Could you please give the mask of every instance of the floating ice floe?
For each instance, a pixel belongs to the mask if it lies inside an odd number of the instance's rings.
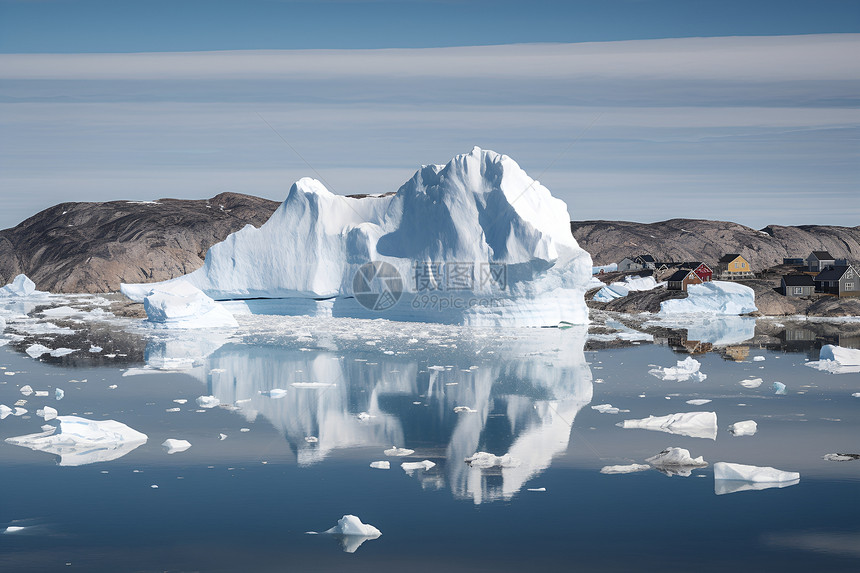
[[[851,461],[860,460],[860,454],[835,453],[824,454],[823,459],[829,461]]]
[[[761,490],[775,487],[779,488],[791,486],[799,483],[800,477],[799,472],[788,472],[769,467],[765,467],[723,462],[714,463],[715,493],[719,495],[749,490]]]
[[[625,428],[635,428],[660,431],[674,434],[715,440],[717,435],[717,417],[715,412],[689,412],[687,413],[677,413],[659,417],[651,416],[644,419],[625,420],[615,425]]]
[[[36,413],[37,416],[42,418],[46,421],[48,421],[58,417],[58,413],[57,410],[49,406],[46,406],[37,410]]]
[[[260,391],[260,395],[266,396],[273,399],[279,399],[284,398],[287,394],[287,390],[278,388],[273,389],[264,391]]]
[[[179,280],[160,283],[152,286],[147,295],[143,297],[144,309],[147,315],[147,323],[162,328],[210,328],[237,327],[238,323],[231,313],[199,289],[186,281]]]
[[[60,348],[54,349],[49,352],[50,356],[55,357],[61,357],[75,352],[78,350],[62,347]]]
[[[627,409],[622,409],[615,407],[610,404],[600,404],[598,405],[591,406],[591,408],[603,414],[612,414],[625,413],[631,411]]]
[[[221,404],[220,399],[214,396],[208,395],[210,396],[199,396],[196,400],[197,405],[201,408],[205,408],[208,409],[217,407]]]
[[[29,385],[23,385],[19,390],[21,394],[25,396],[29,396],[33,394],[34,392],[31,386]]]
[[[708,465],[701,455],[695,458],[691,457],[689,450],[678,447],[669,447],[655,455],[644,460],[652,466],[657,468],[668,467],[704,467]]]
[[[476,452],[471,456],[464,459],[471,467],[485,469],[494,467],[509,468],[514,468],[521,465],[521,461],[507,453],[502,456],[497,456],[493,454],[485,452]]]
[[[600,473],[607,474],[624,474],[645,471],[651,469],[651,466],[647,464],[634,464],[605,466],[601,468]]]
[[[30,357],[35,359],[40,357],[44,354],[49,353],[51,349],[41,344],[32,344],[24,350]]]
[[[737,283],[722,281],[711,281],[700,284],[690,285],[687,290],[688,296],[683,299],[673,299],[662,302],[660,315],[691,314],[740,315],[757,311],[755,304],[755,295],[753,289],[747,286]]]
[[[651,276],[640,277],[638,276],[626,276],[623,281],[614,282],[605,286],[593,296],[593,300],[599,302],[609,302],[613,300],[627,296],[631,292],[651,290],[666,283],[659,283]]]
[[[806,362],[805,365],[819,370],[835,374],[852,373],[860,372],[860,349],[854,349],[833,345],[825,345],[820,349],[819,361],[814,361]]]
[[[305,439],[304,437],[305,442],[310,444],[313,443],[317,443],[319,442],[319,438],[315,436],[305,436]]]
[[[63,399],[65,394],[63,389],[57,388],[55,390],[55,400],[59,401]]]
[[[354,515],[344,515],[335,526],[322,533],[340,536],[343,550],[348,553],[354,553],[362,543],[368,540],[378,539],[382,534],[380,530],[369,524],[362,523],[360,519]]]
[[[712,402],[712,400],[710,399],[691,399],[686,401],[687,404],[699,406]]]
[[[401,463],[402,469],[408,473],[418,470],[429,470],[437,465],[433,462],[428,460],[424,460],[420,462],[405,462]]]
[[[405,448],[401,448],[394,446],[392,448],[388,449],[383,452],[386,456],[397,457],[401,457],[411,455],[414,453],[414,450]]]
[[[758,388],[764,381],[760,378],[753,378],[751,379],[743,380],[738,383],[744,387],[750,389]]]
[[[4,404],[0,404],[0,420],[4,419],[13,413],[13,409],[9,407]]]
[[[774,394],[781,395],[786,395],[786,385],[781,382],[776,381],[772,383],[772,387]]]
[[[701,363],[695,359],[689,356],[682,360],[677,362],[676,366],[672,367],[656,367],[649,370],[648,373],[663,380],[686,381],[690,380],[700,382],[706,379],[708,376],[700,371]]]
[[[382,469],[386,470],[390,469],[390,462],[388,461],[375,461],[370,463],[370,467],[374,469]]]
[[[755,362],[764,361],[766,360],[766,357],[765,356],[758,355],[756,356],[755,356],[751,359]]]
[[[184,451],[191,447],[191,443],[185,440],[177,439],[170,438],[165,440],[161,445],[163,446],[168,454],[172,454]]]
[[[100,353],[103,349],[102,347],[91,345],[88,351],[91,353]]]
[[[0,288],[0,298],[19,298],[28,297],[36,295],[44,295],[48,293],[37,291],[35,287],[35,283],[24,274],[19,274],[14,278],[12,282]]]
[[[755,434],[757,430],[757,423],[752,420],[745,420],[747,421],[742,421],[731,424],[728,429],[735,436],[750,436]]]
[[[357,199],[331,193],[320,181],[305,177],[294,184],[282,205],[259,230],[249,225],[209,248],[203,267],[177,280],[185,280],[217,300],[231,299],[248,311],[273,304],[273,300],[251,301],[246,299],[276,299],[286,312],[297,314],[370,317],[494,326],[547,326],[561,323],[588,324],[588,310],[583,296],[591,277],[591,258],[572,237],[567,206],[524,172],[510,157],[477,148],[454,158],[446,165],[425,165],[394,194]],[[445,306],[413,304],[426,294],[426,287],[442,284],[437,265],[474,268],[474,278],[446,292]],[[141,301],[157,284],[122,284],[122,293],[134,300]],[[427,271],[416,280],[415,262],[428,264]],[[492,304],[470,304],[476,300],[492,300]]]
[[[75,416],[58,416],[59,427],[39,433],[5,439],[8,443],[60,456],[59,466],[76,466],[117,459],[127,454],[147,441],[146,435],[114,420],[95,421]]]
[[[457,406],[452,410],[456,413],[475,413],[478,411],[476,410],[466,406]]]

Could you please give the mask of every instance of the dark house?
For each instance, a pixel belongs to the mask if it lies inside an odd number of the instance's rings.
[[[672,274],[667,280],[667,290],[676,290],[687,291],[687,287],[691,284],[700,284],[704,281],[693,271],[688,269],[679,270]]]
[[[692,262],[683,262],[679,267],[680,270],[691,270],[696,273],[703,282],[708,282],[712,280],[713,270],[706,264],[700,261],[696,261]]]
[[[781,291],[783,295],[791,297],[812,296],[815,291],[815,283],[812,277],[806,274],[793,274],[783,276],[781,280]]]
[[[845,266],[834,266],[826,269],[814,277],[815,289],[816,292],[834,295],[841,297],[860,297],[860,284],[858,284],[858,276],[856,270],[850,265]]]
[[[619,262],[617,267],[619,271],[631,271],[647,269],[655,269],[655,260],[653,256],[648,254],[644,254],[633,257],[626,257]]]
[[[783,265],[790,266],[798,266],[798,267],[807,265],[804,259],[799,257],[797,258],[783,258]]]
[[[812,272],[819,272],[823,271],[829,267],[834,266],[836,262],[834,257],[827,251],[813,251],[806,260],[808,270]]]

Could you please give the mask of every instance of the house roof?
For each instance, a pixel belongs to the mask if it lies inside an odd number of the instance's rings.
[[[819,273],[814,279],[816,281],[835,281],[840,280],[845,273],[853,267],[849,266],[837,266],[831,267]]]
[[[679,270],[672,274],[666,281],[673,282],[681,282],[693,271],[689,270]]]
[[[719,261],[721,263],[726,263],[731,262],[737,258],[741,256],[741,255],[737,253],[732,253],[734,254],[727,254],[720,258]]]
[[[649,254],[643,254],[645,255],[640,255],[638,258],[642,260],[644,262],[655,262],[655,260],[653,256]]]
[[[814,281],[810,275],[802,274],[792,274],[781,277],[786,286],[803,286],[814,287]]]
[[[710,269],[710,267],[701,261],[692,261],[688,262],[684,262],[680,264],[680,269],[687,269],[694,270],[703,265]]]
[[[815,257],[820,261],[827,260],[835,260],[833,256],[829,252],[825,251],[813,251],[811,255]]]

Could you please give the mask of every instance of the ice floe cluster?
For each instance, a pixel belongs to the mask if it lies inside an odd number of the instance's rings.
[[[687,290],[688,296],[683,299],[673,299],[662,302],[660,313],[664,315],[691,314],[740,315],[757,311],[753,288],[737,283],[722,281],[711,281],[700,284],[689,286]]]

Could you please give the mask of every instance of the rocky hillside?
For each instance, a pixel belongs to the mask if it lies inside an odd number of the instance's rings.
[[[53,292],[110,292],[118,290],[121,282],[140,282],[164,280],[190,272],[201,266],[208,247],[248,224],[259,226],[266,221],[278,206],[278,202],[236,193],[223,193],[207,200],[187,200],[163,199],[153,202],[116,201],[100,203],[63,203],[42,211],[13,228],[0,231],[0,284],[6,284],[19,273],[24,273],[34,281],[38,289]]]
[[[713,265],[725,253],[739,253],[750,262],[754,270],[760,270],[781,263],[784,257],[806,257],[814,250],[828,250],[834,257],[860,261],[860,227],[810,226],[789,227],[773,225],[757,230],[734,223],[708,220],[673,219],[652,224],[618,221],[584,221],[571,223],[572,231],[580,246],[591,254],[596,265],[603,265],[618,262],[627,256],[649,253],[659,260],[685,261],[700,260]]]

